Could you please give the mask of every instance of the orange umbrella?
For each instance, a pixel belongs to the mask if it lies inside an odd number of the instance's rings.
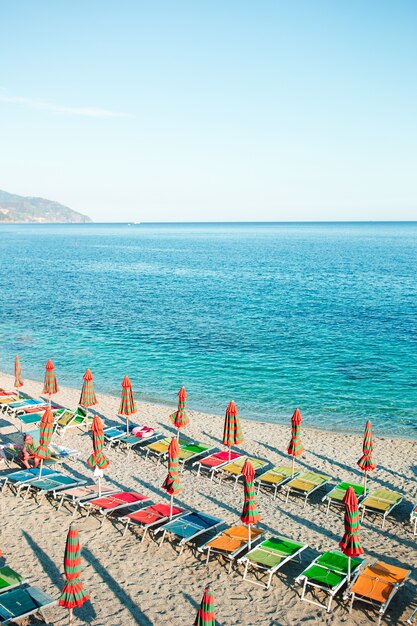
[[[58,393],[58,387],[53,362],[49,359],[46,364],[45,378],[44,381],[43,393],[49,395],[49,405],[51,405],[51,395]]]
[[[49,459],[51,456],[51,452],[49,448],[50,443],[52,438],[54,426],[54,420],[51,408],[49,406],[42,416],[40,422],[40,446],[36,449],[35,456],[41,460],[40,466],[39,477],[42,475],[43,461]]]
[[[19,393],[18,389],[22,387],[23,386],[22,371],[20,363],[19,357],[17,354],[15,357],[15,365],[14,369],[15,373],[15,381],[14,386],[16,389],[17,393],[17,397],[19,397]]]
[[[189,419],[185,410],[185,405],[187,394],[184,386],[182,386],[178,393],[178,407],[177,411],[170,416],[171,421],[177,429],[177,438],[179,441],[179,433],[180,429],[185,427],[189,423]]]
[[[244,481],[244,504],[241,516],[241,521],[248,526],[248,542],[249,550],[251,547],[251,525],[257,523],[260,519],[260,515],[257,508],[256,501],[256,490],[254,484],[255,472],[252,464],[249,459],[246,459],[241,471]]]
[[[95,468],[98,474],[99,497],[101,497],[101,476],[104,469],[108,467],[109,461],[103,452],[104,444],[104,428],[103,423],[99,416],[95,415],[93,419],[91,430],[93,437],[93,454],[87,459],[87,463],[91,468]]]
[[[179,445],[176,437],[172,437],[168,450],[168,473],[162,487],[171,497],[170,504],[170,519],[172,518],[173,506],[173,497],[181,491],[179,469]]]
[[[137,412],[136,404],[133,396],[132,387],[130,380],[126,374],[122,382],[122,392],[121,401],[118,414],[126,417],[126,433],[130,432],[129,431],[129,416]]]
[[[374,464],[372,459],[373,449],[373,445],[372,428],[371,423],[368,419],[365,428],[363,444],[363,454],[357,463],[357,464],[364,473],[364,491],[366,496],[367,473],[376,469],[376,465]]]
[[[237,406],[233,400],[231,400],[226,410],[225,417],[223,439],[223,444],[229,447],[229,461],[231,457],[231,449],[233,445],[240,445],[243,441],[243,434],[241,429]]]
[[[83,377],[83,385],[79,402],[79,405],[86,409],[86,428],[88,431],[88,408],[96,405],[97,401],[94,389],[93,380],[93,376],[91,370],[87,369]]]
[[[360,525],[360,518],[358,506],[358,499],[352,487],[349,487],[344,495],[343,502],[345,506],[345,511],[344,522],[345,532],[339,545],[343,553],[349,557],[348,564],[348,581],[350,581],[351,557],[361,556],[365,552],[361,546],[359,535]]]

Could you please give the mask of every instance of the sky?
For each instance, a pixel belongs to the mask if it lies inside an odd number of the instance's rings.
[[[22,0],[0,4],[0,188],[13,193],[50,198],[89,215],[95,221],[260,221],[417,219],[417,2],[413,0],[294,0],[213,0],[202,2],[175,0],[72,0],[68,2]]]

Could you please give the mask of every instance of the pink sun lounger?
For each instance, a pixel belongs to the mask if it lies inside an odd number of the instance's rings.
[[[197,466],[197,476],[199,476],[201,471],[207,471],[210,475],[210,479],[213,480],[214,475],[219,469],[225,465],[242,457],[243,455],[239,453],[235,452],[223,451],[218,452],[208,456],[195,462],[192,467]]]

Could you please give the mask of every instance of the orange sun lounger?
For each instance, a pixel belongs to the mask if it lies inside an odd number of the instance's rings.
[[[354,601],[359,600],[369,604],[377,608],[379,617],[378,624],[380,624],[383,616],[394,596],[403,585],[411,573],[411,570],[397,567],[381,561],[377,561],[372,565],[368,566],[357,574],[348,588],[344,597],[350,597],[350,603],[349,612],[351,612]]]
[[[226,529],[219,533],[213,538],[199,548],[200,553],[207,550],[206,566],[208,564],[212,553],[223,557],[229,560],[229,567],[228,571],[230,574],[233,562],[249,545],[248,527],[245,525],[236,525]],[[251,526],[251,542],[252,546],[263,534],[265,530]]]

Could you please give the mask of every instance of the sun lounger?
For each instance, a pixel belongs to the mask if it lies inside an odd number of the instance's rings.
[[[57,604],[56,600],[36,586],[24,585],[0,594],[0,624],[7,624],[11,622],[19,621],[32,615],[39,614],[42,620],[48,623],[44,612],[47,608]]]
[[[234,487],[235,489],[239,480],[243,480],[242,468],[246,459],[250,461],[255,471],[259,470],[263,468],[268,465],[268,462],[258,458],[241,456],[242,457],[235,460],[222,466],[219,470],[219,483],[226,479],[232,479],[234,482]]]
[[[348,488],[352,487],[359,501],[364,495],[364,486],[359,484],[352,483],[346,482],[341,482],[330,490],[323,498],[322,501],[327,503],[327,513],[331,505],[340,507],[344,507],[343,499],[345,495]]]
[[[86,508],[87,512],[87,517],[91,514],[96,514],[101,516],[101,527],[106,517],[111,516],[115,514],[122,509],[124,509],[123,514],[124,515],[134,511],[145,502],[149,500],[149,497],[135,492],[123,492],[119,491],[111,495],[98,497],[80,504],[81,508]]]
[[[234,560],[243,552],[248,548],[249,542],[248,526],[240,524],[230,527],[220,532],[213,538],[208,541],[202,546],[198,548],[201,553],[207,551],[206,565],[208,565],[211,555],[215,555],[219,557],[224,558],[229,561],[229,566],[228,571],[230,574]],[[265,532],[262,528],[251,527],[251,544],[253,545]]]
[[[170,513],[170,505],[165,503],[158,504],[152,504],[138,511],[134,512],[122,517],[120,521],[125,523],[125,527],[123,535],[125,535],[129,526],[133,526],[142,530],[141,542],[143,542],[149,530],[154,530],[159,526],[169,521]],[[184,509],[174,506],[172,510],[172,519],[176,518],[186,512]]]
[[[8,566],[0,567],[0,593],[7,591],[20,586],[26,582],[23,577]]]
[[[367,512],[377,515],[382,515],[383,518],[382,523],[382,528],[384,528],[385,522],[387,515],[391,513],[394,508],[399,505],[403,498],[402,494],[381,488],[373,490],[365,497],[363,501],[359,503],[359,508],[362,508],[362,512],[361,521],[363,521],[364,517]]]
[[[33,399],[25,399],[21,400],[6,404],[2,407],[3,411],[11,415],[15,415],[17,411],[22,410],[24,411],[25,408],[35,407],[41,407],[45,405],[46,402]]]
[[[155,535],[162,531],[162,536],[160,544],[161,547],[168,532],[174,538],[179,539],[180,553],[181,554],[186,544],[192,541],[200,535],[213,530],[218,526],[223,523],[223,520],[203,513],[190,512],[174,520],[168,522],[155,530]]]
[[[380,624],[383,616],[396,593],[400,589],[411,574],[411,570],[393,566],[382,561],[378,561],[361,571],[359,571],[350,584],[344,597],[350,597],[350,603],[349,612],[351,612],[354,601],[359,600],[371,605],[378,610],[378,624]]]
[[[24,498],[25,500],[31,491],[35,492],[35,498],[40,503],[49,493],[53,496],[61,490],[64,489],[72,488],[83,485],[86,481],[81,479],[65,475],[55,475],[48,477],[42,477],[32,481],[30,481],[22,485],[21,490],[26,490]]]
[[[87,418],[89,424],[93,421],[93,416],[90,412],[87,417],[87,410],[80,406],[74,411],[67,409],[59,416],[55,423],[54,427],[55,431],[59,436],[63,437],[67,429],[76,427],[81,428],[85,426]]]
[[[23,432],[23,427],[39,423],[45,411],[39,411],[37,406],[35,410],[21,414],[17,414],[16,417],[20,422],[20,431]],[[65,410],[65,409],[53,409],[52,412],[56,420]]]
[[[211,451],[213,447],[202,443],[191,441],[193,442],[189,442],[181,443],[179,447],[179,461],[183,468],[185,464],[190,462],[194,460],[202,455],[207,453]]]
[[[288,500],[289,496],[293,493],[304,497],[304,508],[306,504],[308,497],[316,491],[326,485],[330,480],[330,476],[313,472],[302,472],[296,477],[295,477],[288,482],[284,484],[282,488],[286,491],[286,503]]]
[[[126,426],[122,425],[118,426],[115,426],[104,429],[104,435],[105,441],[110,448],[112,445],[121,444],[125,444],[129,451],[131,447],[145,442],[148,443],[159,435],[159,433],[155,432],[153,428],[145,426],[129,425],[129,432],[126,432]],[[132,433],[133,428],[139,432]]]
[[[19,490],[20,486],[30,481],[35,480],[39,478],[40,468],[31,468],[27,470],[21,470],[12,472],[4,476],[0,476],[0,481],[2,481],[2,486],[1,491],[4,491],[6,485],[12,487]],[[46,468],[44,467],[42,470],[42,476],[50,477],[59,474],[59,473],[52,469]]]
[[[58,492],[53,494],[53,497],[59,501],[57,510],[60,510],[64,502],[74,505],[74,510],[73,515],[75,515],[79,505],[87,502],[90,500],[105,496],[111,495],[118,492],[118,490],[114,488],[101,486],[101,495],[99,496],[99,486],[95,484],[93,485],[86,485],[63,489]]]
[[[301,600],[323,608],[330,612],[333,599],[335,596],[347,582],[348,576],[349,559],[342,552],[336,551],[326,552],[315,559],[296,579],[296,582],[304,584],[301,596]],[[330,596],[328,600],[325,604],[317,600],[305,597],[308,591],[314,591],[316,599],[317,593]],[[358,569],[363,563],[363,559],[351,558],[350,563],[351,577],[355,574]]]
[[[123,449],[126,450],[128,455],[134,450],[150,444],[151,442],[155,442],[163,438],[163,436],[161,433],[153,431],[153,429],[148,430],[150,431],[145,431],[148,436],[141,437],[137,435],[131,434],[127,435],[125,434],[121,437],[115,440],[113,442]]]
[[[157,456],[158,462],[165,456],[166,456],[171,439],[170,437],[164,437],[164,438],[148,443],[140,448],[145,452],[145,456],[146,460],[150,455]]]
[[[288,562],[297,557],[301,560],[301,554],[309,545],[300,543],[281,536],[277,536],[263,541],[251,550],[237,561],[245,565],[243,580],[262,587],[269,589],[273,575],[279,570]],[[255,579],[248,578],[248,573],[251,568],[261,576],[266,573],[268,577],[265,583]]]
[[[10,392],[3,392],[0,396],[0,409],[1,411],[5,410],[5,406],[14,402],[18,401],[18,397],[14,394]]]
[[[214,474],[218,471],[224,466],[232,461],[236,461],[241,458],[243,458],[243,455],[236,452],[221,451],[212,454],[208,456],[193,463],[193,467],[197,465],[197,476],[199,476],[202,471],[207,471],[210,475],[210,479],[213,480]]]
[[[299,472],[295,473],[292,477],[292,468],[285,466],[276,466],[259,475],[255,480],[255,486],[257,485],[258,494],[261,488],[268,490],[273,490],[275,499],[279,488],[294,477],[298,476]]]
[[[413,534],[416,535],[417,535],[417,502],[413,507],[411,512],[410,515],[410,520],[413,525]]]

